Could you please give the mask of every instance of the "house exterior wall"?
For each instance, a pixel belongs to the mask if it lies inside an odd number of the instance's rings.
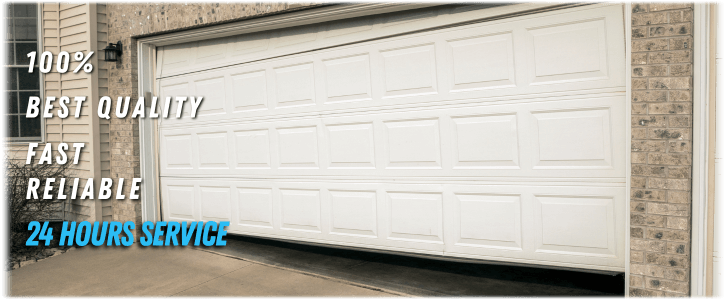
[[[80,72],[75,74],[69,71],[63,74],[58,73],[54,68],[42,77],[44,97],[52,96],[58,98],[62,96],[85,96],[84,108],[80,118],[69,117],[65,119],[55,118],[45,119],[43,124],[45,133],[44,142],[53,143],[53,149],[57,149],[58,143],[85,143],[78,165],[70,167],[73,177],[84,178],[93,178],[97,188],[104,172],[110,172],[110,160],[108,154],[108,130],[106,125],[106,135],[102,134],[104,120],[100,120],[92,114],[97,101],[90,101],[98,98],[98,78],[107,77],[107,69],[96,53],[90,60],[96,69],[91,73]],[[49,51],[56,56],[62,51],[73,53],[80,51],[87,53],[92,50],[98,53],[98,45],[94,44],[98,35],[94,30],[102,28],[96,23],[98,13],[105,11],[105,5],[76,3],[71,4],[43,3],[41,7],[39,38],[43,42],[40,52]],[[70,207],[66,207],[65,218],[69,220],[82,221],[101,221],[104,202],[97,200],[70,200]],[[9,157],[24,160],[27,154],[28,143],[10,143],[7,148]],[[70,101],[69,110],[74,112],[76,102]],[[70,66],[71,70],[78,66],[79,62],[71,62]],[[85,186],[85,179],[80,184]]]
[[[673,296],[689,294],[691,223],[692,113],[693,59],[693,4],[651,4],[632,4],[632,33],[632,133],[630,245],[630,296]],[[142,4],[110,3],[106,5],[96,5],[96,19],[89,22],[88,32],[95,32],[95,43],[86,43],[86,49],[96,49],[98,58],[102,53],[101,48],[107,42],[122,41],[124,54],[119,62],[102,65],[95,61],[98,70],[95,87],[100,95],[136,97],[138,93],[137,52],[134,36],[152,34],[309,7],[316,4],[255,3],[243,4]],[[113,117],[109,123],[85,124],[98,127],[98,169],[103,177],[126,178],[124,192],[128,195],[130,178],[140,177],[140,166],[138,121],[133,119],[118,119]],[[64,34],[69,34],[71,21],[64,19],[60,12],[75,9],[80,5],[44,4],[44,30],[47,51],[79,51]],[[141,205],[139,200],[114,200],[102,205],[103,220],[136,221],[138,230],[141,224]],[[46,78],[46,91],[50,94],[77,94],[94,79],[49,74]],[[48,141],[83,140],[77,132],[75,124],[64,125],[64,120],[46,124]]]

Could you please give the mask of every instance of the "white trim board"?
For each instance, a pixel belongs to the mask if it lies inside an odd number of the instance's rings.
[[[694,71],[693,86],[693,146],[692,197],[691,268],[691,296],[706,296],[707,235],[708,197],[708,178],[709,122],[709,75],[711,71],[709,62],[710,50],[710,14],[711,8],[709,3],[694,4],[694,56],[693,67]]]
[[[632,35],[629,33],[632,32],[632,16],[631,3],[628,2],[623,5],[624,16],[625,58],[625,76],[626,94],[625,99],[627,103],[625,104],[626,114],[626,120],[631,120],[632,116],[632,72],[628,71],[632,69]],[[626,192],[625,196],[626,208],[625,215],[627,216],[625,230],[625,256],[627,259],[625,264],[624,283],[624,295],[629,298],[630,282],[630,255],[631,251],[630,246],[630,200],[631,179],[632,175],[631,170],[631,146],[632,138],[625,141],[626,181]],[[632,132],[631,123],[627,122],[625,126],[627,132]]]

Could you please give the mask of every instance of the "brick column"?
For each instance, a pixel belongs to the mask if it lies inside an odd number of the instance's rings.
[[[121,41],[123,48],[123,54],[116,63],[109,63],[109,95],[115,103],[118,97],[132,97],[131,106],[138,97],[138,81],[136,41],[130,38],[131,34],[129,19],[126,13],[133,9],[132,5],[125,4],[121,5],[107,5],[109,23],[108,40],[114,43]],[[123,189],[124,195],[129,195],[133,178],[141,177],[140,170],[139,125],[138,120],[129,117],[118,119],[112,111],[110,130],[111,176],[116,183],[120,178],[124,178],[124,185]],[[128,199],[112,201],[113,220],[124,222],[133,220],[136,224],[136,230],[133,237],[138,240],[142,222],[141,207],[141,200],[132,200]],[[127,9],[120,11],[119,6]]]
[[[650,4],[632,4],[632,140],[631,219],[630,296],[683,296],[689,294],[691,218],[692,122],[693,4]]]

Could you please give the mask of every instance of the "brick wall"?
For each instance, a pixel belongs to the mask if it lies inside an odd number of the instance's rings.
[[[108,21],[108,40],[114,43],[120,40],[123,46],[123,55],[117,63],[109,65],[109,95],[114,99],[120,96],[130,96],[135,99],[138,94],[137,54],[136,43],[131,37],[227,21],[296,9],[315,4],[259,3],[241,3],[223,4],[211,3],[189,4],[149,4],[139,3],[135,4],[109,3],[107,7]],[[129,118],[119,119],[112,114],[110,134],[111,151],[111,176],[116,182],[118,178],[125,178],[124,191],[125,195],[129,194],[131,179],[140,176],[140,156],[138,133],[138,120]],[[136,229],[140,231],[141,219],[141,209],[140,200],[125,200],[112,201],[113,221],[133,221],[137,223]],[[137,239],[140,234],[134,233]]]
[[[691,171],[692,167],[692,122],[693,4],[665,4],[632,4],[632,136],[631,223],[630,296],[676,296],[689,294],[690,256]]]

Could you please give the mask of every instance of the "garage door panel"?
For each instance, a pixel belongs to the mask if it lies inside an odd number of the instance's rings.
[[[385,129],[385,134],[383,143],[384,147],[384,163],[385,169],[441,169],[441,147],[439,130],[440,126],[439,118],[431,118],[429,119],[399,120],[391,120],[381,122]]]
[[[375,169],[376,165],[375,146],[376,142],[374,133],[375,129],[373,122],[363,123],[329,124],[325,126],[328,151],[328,165],[330,169]]]
[[[454,245],[462,246],[512,250],[517,251],[522,251],[522,195],[516,194],[457,193],[453,193],[451,200],[455,211],[452,219],[459,220],[455,225]]]
[[[621,96],[612,96],[558,102],[516,103],[505,105],[464,106],[456,108],[432,108],[420,111],[405,110],[293,120],[272,120],[254,123],[161,129],[161,141],[165,150],[161,170],[161,175],[252,175],[327,176],[348,175],[379,177],[384,176],[439,176],[508,177],[519,176],[543,178],[556,177],[615,178],[624,176],[624,165],[615,163],[624,160],[625,121],[622,114],[614,113],[625,109]],[[197,144],[199,148],[188,149]]]
[[[189,95],[199,95],[203,98],[202,103],[197,112],[197,116],[204,116],[204,117],[222,114],[226,114],[227,98],[226,98],[228,85],[227,80],[223,75],[218,77],[205,78],[194,81],[195,91]],[[183,109],[181,116],[189,119],[191,110],[188,103],[186,109]],[[176,101],[172,111],[178,116],[179,114],[179,108],[178,103]],[[175,95],[179,97],[183,95]],[[190,99],[186,101],[191,101]]]
[[[389,14],[302,26],[298,28],[257,32],[234,37],[220,38],[205,42],[188,43],[181,46],[166,46],[164,51],[170,59],[163,61],[163,77],[205,70],[208,66],[221,67],[234,63],[239,63],[286,55],[306,49],[316,48],[321,49],[332,46],[368,39],[382,37],[435,26],[438,22],[443,25],[448,21],[463,22],[482,18],[488,14],[487,5],[473,5],[460,7],[453,6],[449,9],[445,6]],[[406,22],[396,22],[384,24],[387,18],[407,14],[416,14],[421,16]],[[580,16],[591,16],[594,6],[575,9]],[[514,20],[528,19],[532,17],[516,18],[488,22],[489,25],[510,23]],[[549,15],[564,15],[558,12],[540,14],[543,18]],[[227,51],[225,55],[216,58],[218,50]],[[214,61],[204,60],[209,57],[215,57]],[[212,49],[207,46],[220,45]],[[428,17],[423,17],[428,14],[435,14]]]
[[[614,236],[615,226],[613,210],[613,198],[587,197],[567,195],[535,195],[535,218],[536,226],[542,234],[537,236],[537,251],[579,255],[615,255],[615,243]],[[564,236],[562,232],[569,232]]]
[[[229,149],[234,149],[236,164],[235,169],[267,169],[271,168],[271,161],[270,134],[268,129],[262,129],[258,130],[233,130],[234,140],[234,146]]]
[[[298,106],[308,106],[316,104],[314,67],[312,62],[306,62],[298,64],[276,67],[271,70],[274,77],[273,86],[274,92],[274,108],[280,108]]]
[[[174,96],[202,95],[200,88],[209,92],[202,104],[200,116],[195,119],[165,120],[162,126],[180,126],[225,120],[235,121],[276,116],[282,114],[314,115],[344,110],[352,112],[406,105],[412,108],[444,103],[495,101],[614,91],[624,91],[624,49],[622,43],[608,43],[622,38],[622,17],[620,7],[559,15],[499,24],[482,23],[438,31],[347,46],[199,72],[192,76],[161,78],[161,97]],[[227,78],[226,83],[235,85],[225,97],[219,95],[224,89],[221,82],[214,90],[203,84],[221,76]],[[197,90],[171,89],[171,83],[179,84],[186,78],[188,86],[198,85]],[[231,108],[219,115],[220,101],[226,101]],[[534,28],[531,24],[546,24]]]
[[[624,251],[617,237],[624,232],[624,219],[616,212],[624,209],[623,187],[551,186],[519,184],[486,184],[468,185],[446,184],[354,183],[314,180],[306,182],[281,180],[177,179],[164,179],[162,183],[164,199],[175,199],[165,204],[172,209],[164,211],[166,220],[189,221],[187,217],[180,217],[180,207],[184,207],[183,214],[189,214],[189,207],[193,207],[195,216],[201,216],[201,220],[219,220],[220,216],[228,215],[231,222],[229,231],[233,233],[292,238],[328,243],[347,243],[370,246],[381,249],[393,249],[411,251],[443,251],[446,255],[509,261],[534,262],[556,265],[567,263],[586,265],[595,264],[610,270],[622,267]],[[200,195],[200,206],[179,206],[180,201],[190,201],[188,195]]]
[[[303,126],[280,128],[276,129],[277,135],[279,157],[279,169],[320,169],[319,157],[318,136],[318,127],[314,125],[310,126]]]
[[[446,254],[455,256],[490,258],[495,256],[516,259],[535,258],[552,263],[571,262],[582,264],[598,264],[615,268],[624,264],[624,250],[618,236],[624,232],[625,221],[617,212],[624,209],[623,187],[557,187],[524,185],[506,186],[474,186],[448,185],[445,205],[447,224]]]
[[[608,77],[607,46],[605,19],[595,19],[562,24],[550,25],[546,27],[531,28],[527,30],[531,37],[534,66],[532,70],[533,84],[551,84],[564,81],[578,81],[599,79]]]
[[[452,117],[453,144],[454,169],[479,169],[483,168],[498,169],[520,169],[519,158],[520,154],[518,121],[516,113],[505,113],[503,114],[458,116]]]
[[[163,77],[157,80],[161,108],[168,97],[205,97],[197,118],[159,119],[160,172],[164,220],[230,220],[229,232],[274,238],[468,258],[622,271],[625,264],[626,129],[625,66],[622,6],[618,5],[594,5],[396,36],[316,50],[311,45],[324,44],[323,40],[345,40],[387,30],[382,16],[227,38],[226,42],[191,43],[185,47],[166,47],[160,53]],[[446,6],[432,14],[401,16],[388,26],[418,26],[460,13],[485,14],[483,10],[451,12]],[[246,58],[259,57],[296,49],[301,53],[235,64]],[[178,113],[178,101],[171,101],[170,116]]]
[[[237,221],[235,225],[247,227],[257,227],[273,229],[273,192],[272,188],[244,187],[238,187],[236,190],[236,203]]]
[[[325,103],[345,102],[369,100],[373,98],[370,74],[370,56],[367,52],[363,54],[332,58],[322,60],[325,82]]]
[[[511,88],[516,87],[513,40],[513,31],[509,31],[501,33],[492,33],[447,40],[448,48],[448,58],[452,60],[452,64],[449,68],[451,85],[450,89],[451,93],[489,89]]]
[[[168,196],[164,198],[169,200],[164,204],[169,210],[169,214],[168,216],[170,220],[178,220],[191,221],[195,220],[195,210],[194,185],[170,185],[165,187],[165,192]]]
[[[335,234],[353,236],[361,236],[374,238],[378,236],[378,228],[377,224],[378,220],[378,199],[376,190],[365,190],[361,191],[355,190],[330,190],[330,233]]]
[[[532,113],[532,131],[536,152],[534,157],[535,161],[534,169],[555,168],[612,168],[612,147],[611,142],[612,138],[610,132],[612,128],[610,117],[610,108],[588,108],[567,110],[539,111]]]
[[[220,187],[200,186],[199,190],[201,206],[201,216],[202,220],[221,221],[227,221],[231,218],[230,193],[230,188],[226,187]]]
[[[431,44],[413,45],[409,45],[401,48],[387,49],[383,49],[379,52],[383,60],[383,66],[384,98],[389,98],[430,94],[435,94],[437,91],[436,55],[435,46],[432,42]]]
[[[234,73],[230,75],[232,82],[232,86],[233,112],[243,112],[255,110],[263,110],[268,108],[267,83],[267,79],[266,70],[259,70],[255,71],[247,71],[240,73]]]

